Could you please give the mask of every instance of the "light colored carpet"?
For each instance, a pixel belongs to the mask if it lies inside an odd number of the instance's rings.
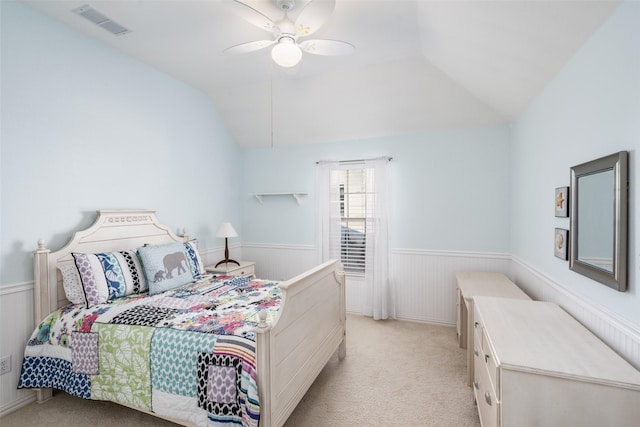
[[[465,352],[457,346],[454,327],[441,326],[399,321],[376,321],[362,316],[347,316],[347,357],[341,361],[334,355],[288,420],[284,427],[310,426],[480,426],[471,390],[466,384]],[[52,400],[42,404],[30,404],[0,419],[1,427],[46,426],[61,426],[70,427],[91,425],[95,427],[119,425],[128,426],[175,426],[171,423],[109,402],[88,401],[57,392]]]

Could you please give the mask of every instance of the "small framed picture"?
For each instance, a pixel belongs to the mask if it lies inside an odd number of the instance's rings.
[[[568,207],[569,203],[569,187],[560,187],[555,189],[555,217],[568,217],[569,211]]]
[[[567,248],[568,240],[568,230],[564,229],[556,228],[555,231],[554,248],[554,252],[555,256],[563,260],[568,260],[568,252]]]

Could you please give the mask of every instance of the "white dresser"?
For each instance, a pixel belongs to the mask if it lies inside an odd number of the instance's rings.
[[[474,307],[473,298],[477,296],[490,296],[521,299],[530,299],[517,285],[507,278],[504,274],[495,272],[476,272],[469,271],[456,273],[457,287],[457,332],[459,347],[467,349],[467,384],[471,387],[473,379],[474,363],[473,350],[473,341]]]
[[[500,426],[504,427],[517,426],[640,426],[640,372],[631,365],[557,305],[545,302],[485,297],[476,297],[474,307],[474,351],[475,373],[473,389],[483,427]]]

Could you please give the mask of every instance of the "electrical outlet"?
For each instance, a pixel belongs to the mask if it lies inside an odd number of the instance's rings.
[[[11,371],[11,355],[5,355],[7,356],[2,356],[0,359],[0,375],[6,374],[7,373]]]

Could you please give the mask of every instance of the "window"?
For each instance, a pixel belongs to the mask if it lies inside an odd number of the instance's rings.
[[[388,216],[390,194],[389,167],[389,157],[380,158],[348,161],[319,161],[317,177],[318,189],[318,215],[317,220],[318,257],[321,262],[339,258],[345,270],[350,275],[363,276],[362,313],[377,319],[395,318],[395,289],[389,281],[389,249]]]
[[[341,259],[346,272],[357,274],[365,274],[367,220],[367,214],[373,199],[371,191],[373,174],[373,169],[346,169],[337,171],[340,193],[341,242]]]

